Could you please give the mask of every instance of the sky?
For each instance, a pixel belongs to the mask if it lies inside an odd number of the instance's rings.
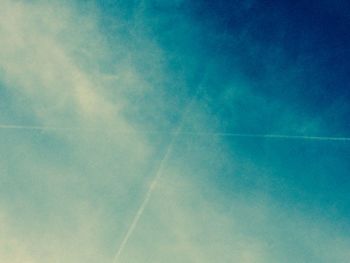
[[[265,263],[284,262],[347,263],[350,257],[350,91],[349,87],[350,65],[350,2],[343,0],[294,1],[222,0],[211,1],[163,0],[70,0],[0,0],[0,262],[9,263],[88,263],[92,262],[111,263],[207,263],[216,262]]]

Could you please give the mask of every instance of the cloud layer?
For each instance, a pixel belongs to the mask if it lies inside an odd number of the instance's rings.
[[[349,148],[347,142],[300,142],[267,138],[230,138],[210,135],[211,132],[232,132],[256,134],[277,133],[296,135],[346,135],[346,124],[328,125],[331,114],[337,121],[348,111],[346,95],[341,100],[334,93],[328,104],[317,95],[323,109],[318,111],[312,96],[316,91],[302,91],[307,82],[313,89],[328,92],[321,80],[307,81],[308,73],[321,74],[322,61],[309,61],[307,48],[300,48],[298,56],[285,44],[287,28],[272,27],[277,32],[262,32],[266,38],[261,39],[257,24],[269,23],[270,19],[283,22],[283,5],[274,17],[257,11],[256,19],[247,20],[244,16],[261,9],[261,4],[251,1],[212,4],[206,1],[196,4],[185,1],[89,1],[85,3],[72,1],[19,1],[1,0],[0,16],[0,125],[37,126],[47,129],[0,129],[0,262],[112,262],[119,247],[157,172],[176,130],[180,124],[184,133],[176,137],[157,184],[120,257],[120,262],[217,262],[345,262],[349,258],[348,191],[347,179]],[[314,39],[303,39],[306,46],[313,45]],[[327,8],[320,4],[320,10]]]

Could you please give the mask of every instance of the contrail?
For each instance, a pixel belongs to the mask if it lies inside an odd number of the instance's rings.
[[[350,137],[343,137],[323,136],[319,136],[299,135],[277,134],[262,134],[240,133],[218,132],[214,132],[210,133],[202,132],[181,132],[180,134],[186,135],[207,136],[231,137],[253,138],[257,138],[278,139],[306,140],[327,141],[350,141]]]
[[[175,131],[169,134],[173,135],[166,149],[164,156],[160,162],[154,178],[147,192],[143,201],[138,209],[136,214],[133,219],[131,224],[128,229],[116,253],[114,258],[113,263],[118,263],[121,255],[129,239],[136,227],[147,205],[148,204],[156,186],[163,173],[164,166],[168,160],[173,148],[176,141],[181,132],[186,117],[191,109],[193,104],[199,93],[202,87],[202,83],[204,82],[205,78],[203,78],[201,82],[198,86],[196,93],[192,97],[188,104],[186,106],[183,112],[178,125]]]
[[[7,129],[30,130],[43,131],[48,130],[57,131],[88,131],[92,132],[103,131],[107,131],[122,134],[153,134],[172,135],[177,137],[181,135],[184,136],[206,136],[229,137],[255,138],[278,139],[306,140],[325,141],[350,141],[350,137],[319,136],[301,135],[275,134],[263,134],[241,133],[219,132],[205,132],[177,131],[158,131],[154,130],[144,131],[124,131],[115,129],[105,128],[90,128],[68,127],[42,126],[36,126],[14,125],[0,125],[0,129]]]
[[[233,134],[228,133],[226,134],[222,134],[222,136],[226,136],[245,137],[267,138],[280,139],[291,139],[308,140],[327,141],[350,141],[350,137],[337,137],[317,136],[309,136],[293,135],[273,134],[260,134],[262,135],[256,134]]]
[[[33,130],[39,130],[50,129],[50,127],[40,126],[33,126],[17,125],[6,125],[2,124],[1,126],[0,124],[0,129],[16,129]],[[56,130],[58,128],[56,127],[52,128]]]
[[[47,126],[42,126],[24,125],[14,125],[0,124],[0,129],[6,129],[13,130],[11,129],[20,130],[35,130],[39,131],[50,130],[57,131],[61,130],[63,131],[67,131],[72,130],[70,131],[79,130],[96,130],[94,129],[83,128],[75,127],[65,127]]]
[[[133,232],[139,221],[147,205],[156,186],[161,176],[163,171],[164,165],[167,161],[172,150],[174,143],[176,139],[176,134],[175,134],[167,148],[165,154],[160,163],[155,176],[148,190],[142,203],[137,211],[137,212],[130,226],[118,249],[113,262],[115,263],[119,262],[119,258],[123,251],[125,246]]]

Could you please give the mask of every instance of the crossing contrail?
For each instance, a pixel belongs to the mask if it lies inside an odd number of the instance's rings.
[[[160,162],[155,175],[146,194],[131,223],[121,243],[118,248],[114,258],[113,263],[118,263],[121,255],[129,239],[136,227],[147,205],[148,204],[156,186],[162,175],[164,167],[167,162],[170,155],[177,139],[181,133],[182,128],[185,120],[191,109],[194,102],[198,95],[201,90],[203,81],[205,78],[203,79],[198,87],[196,92],[191,99],[187,104],[182,114],[181,118],[177,127],[174,132],[168,133],[172,135],[171,139],[166,149],[163,157]]]
[[[136,215],[135,215],[131,224],[128,229],[126,234],[123,239],[115,255],[113,263],[114,262],[115,263],[119,262],[120,255],[121,255],[129,239],[137,225],[146,207],[159,180],[163,172],[164,166],[166,163],[169,157],[176,139],[175,135],[168,146],[156,172],[156,174],[147,192],[143,201],[137,211]]]
[[[277,134],[265,134],[243,133],[217,132],[202,132],[180,131],[160,131],[154,130],[136,131],[138,130],[130,131],[126,131],[114,129],[106,128],[90,128],[68,127],[42,126],[11,125],[0,125],[0,129],[18,130],[51,131],[86,131],[90,132],[105,131],[122,134],[151,134],[172,135],[177,137],[181,135],[184,136],[205,136],[230,137],[253,138],[280,139],[303,140],[328,141],[350,141],[350,137],[321,136],[299,135]]]

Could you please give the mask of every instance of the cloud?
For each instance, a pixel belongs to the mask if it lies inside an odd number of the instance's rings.
[[[254,132],[258,130],[307,133],[320,131],[323,120],[314,120],[289,104],[256,89],[256,82],[248,78],[239,64],[246,57],[238,54],[238,44],[255,40],[242,34],[234,43],[237,59],[233,59],[235,74],[224,76],[227,64],[220,60],[226,49],[215,46],[210,39],[229,42],[234,38],[213,32],[183,10],[186,0],[170,4],[160,1],[142,1],[142,5],[122,3],[108,12],[96,3],[3,0],[0,13],[0,73],[2,102],[11,106],[0,112],[0,119],[7,124],[70,128],[65,130],[1,130],[0,171],[0,262],[111,262],[157,171],[171,139],[171,132],[180,124],[183,111],[196,93],[200,89],[183,122],[183,131],[213,132],[232,128]],[[322,172],[318,165],[308,170],[301,164],[317,162],[309,146],[281,145],[279,141],[271,144],[265,140],[244,140],[183,134],[176,139],[159,183],[152,196],[121,257],[122,262],[232,262],[253,263],[306,261],[311,262],[343,262],[348,256],[349,240],[333,220],[325,218],[325,213],[298,209],[298,191],[312,192],[293,176],[296,169],[300,174],[299,179],[312,170],[315,175]],[[278,72],[279,62],[267,67],[266,83],[273,83],[272,75]],[[285,62],[283,49],[262,57],[269,62],[278,57]],[[295,65],[291,65],[283,76],[296,77]],[[284,148],[299,150],[302,154],[285,153]],[[294,163],[288,158],[281,160],[286,155],[295,157]],[[151,129],[161,133],[141,133]],[[247,47],[251,52],[259,43]],[[310,185],[310,178],[306,177],[305,184]],[[178,26],[169,26],[172,21]]]
[[[80,14],[73,5],[41,2],[2,1],[0,35],[3,40],[0,46],[0,57],[1,79],[8,93],[12,95],[13,119],[20,115],[26,115],[32,124],[43,126],[68,127],[79,128],[72,132],[58,131],[19,133],[3,136],[4,142],[11,146],[7,152],[8,158],[2,160],[1,165],[4,169],[1,179],[3,183],[2,196],[12,204],[6,203],[10,210],[8,217],[19,230],[15,233],[10,232],[3,242],[14,242],[19,248],[7,255],[3,262],[22,262],[28,258],[34,262],[50,261],[55,262],[89,262],[104,261],[106,256],[102,243],[110,239],[115,240],[114,232],[122,233],[119,228],[110,232],[103,225],[111,221],[118,226],[123,222],[123,215],[116,219],[109,219],[106,213],[118,213],[137,200],[133,200],[127,196],[134,191],[131,182],[136,181],[136,187],[145,180],[143,169],[147,168],[151,152],[143,135],[135,133],[131,123],[126,120],[122,112],[127,102],[125,94],[128,89],[140,89],[135,71],[132,65],[120,65],[121,71],[128,74],[117,74],[118,78],[108,82],[97,66],[91,66],[94,62],[99,63],[109,54],[92,13]],[[114,97],[108,97],[108,89],[114,90]],[[115,136],[113,130],[123,132]],[[13,201],[9,200],[10,195],[14,197]],[[123,62],[130,63],[125,57]],[[91,64],[85,65],[86,59]],[[19,216],[24,220],[16,220]],[[124,42],[123,47],[128,50]],[[24,157],[20,152],[26,153]]]

